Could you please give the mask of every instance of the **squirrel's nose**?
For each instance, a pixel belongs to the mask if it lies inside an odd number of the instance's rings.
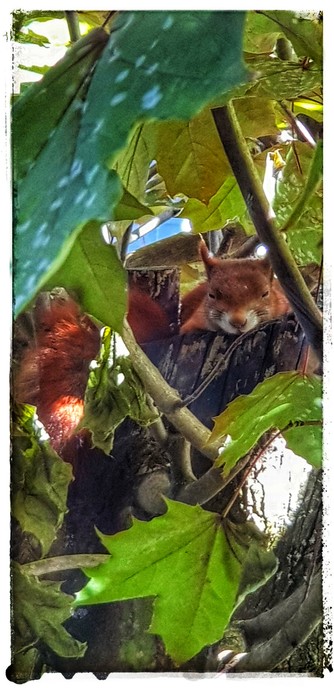
[[[229,321],[231,325],[231,326],[236,328],[237,329],[242,329],[247,323],[247,317],[243,314],[238,315],[236,314],[229,318]]]

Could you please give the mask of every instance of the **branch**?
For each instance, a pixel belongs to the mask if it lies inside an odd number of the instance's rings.
[[[123,330],[123,340],[131,356],[131,360],[134,368],[141,380],[146,391],[151,397],[159,410],[167,417],[170,422],[183,436],[193,446],[199,450],[212,461],[216,459],[219,452],[219,441],[215,445],[205,446],[209,439],[211,433],[188,409],[180,407],[182,402],[178,392],[169,385],[158,370],[152,363],[137,343],[130,327],[125,319]]]
[[[75,555],[68,555],[53,557],[31,562],[21,565],[23,572],[29,575],[39,576],[51,573],[76,569],[88,568],[97,566],[106,562],[110,559],[110,555],[102,554],[79,554]]]
[[[250,459],[250,454],[247,454],[246,456],[239,460],[235,467],[234,467],[226,477],[222,475],[222,469],[213,467],[208,470],[203,476],[194,482],[188,484],[180,490],[176,497],[177,500],[190,505],[205,504],[227,486],[247,465]]]
[[[257,645],[263,641],[267,641],[274,636],[279,628],[286,624],[297,611],[305,599],[307,590],[307,584],[303,582],[291,595],[274,606],[273,608],[266,611],[253,618],[237,621],[237,625],[245,635],[245,639],[248,646],[253,645]]]
[[[297,266],[286,242],[275,226],[272,218],[273,214],[264,192],[249,150],[243,136],[232,103],[226,106],[213,109],[212,112],[218,133],[235,176],[245,201],[259,238],[269,249],[272,266],[303,329],[309,342],[321,362],[323,349],[322,340],[322,315],[315,303]]]
[[[307,596],[305,584],[276,608],[265,613],[267,616],[261,614],[259,618],[260,624],[264,624],[263,630],[260,630],[261,636],[268,638],[268,635],[264,636],[264,626],[268,633],[273,635],[267,641],[255,646],[249,653],[241,656],[239,660],[235,656],[236,663],[230,668],[226,666],[226,671],[232,673],[242,673],[266,671],[271,671],[280,664],[288,659],[296,649],[304,643],[321,621],[322,617],[322,590],[321,571],[313,577]],[[289,614],[289,600],[291,605]],[[270,622],[270,613],[272,617]]]

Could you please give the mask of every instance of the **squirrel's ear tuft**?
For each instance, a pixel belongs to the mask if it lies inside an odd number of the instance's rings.
[[[257,259],[258,264],[265,274],[267,274],[270,279],[273,279],[274,273],[268,256],[265,256],[265,257]]]
[[[204,240],[202,239],[199,244],[199,253],[202,260],[205,266],[208,275],[208,277],[210,273],[212,268],[217,264],[217,259],[210,256],[209,251]]]

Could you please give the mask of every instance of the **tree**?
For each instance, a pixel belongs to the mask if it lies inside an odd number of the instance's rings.
[[[47,70],[42,80],[23,91],[13,104],[13,143],[15,211],[15,316],[26,310],[40,291],[61,286],[77,294],[83,310],[106,327],[97,368],[90,381],[101,408],[119,370],[125,378],[120,417],[108,417],[108,448],[98,444],[100,453],[111,450],[115,428],[126,417],[158,427],[147,395],[181,437],[182,452],[188,452],[188,441],[215,464],[203,476],[201,501],[190,494],[197,489],[190,484],[167,502],[167,511],[149,520],[135,520],[132,526],[113,535],[100,533],[97,549],[82,554],[83,542],[70,559],[56,551],[56,558],[49,557],[65,515],[71,476],[69,468],[37,435],[31,407],[18,409],[14,434],[13,514],[18,532],[12,540],[18,544],[13,582],[15,643],[14,679],[36,676],[45,666],[67,671],[71,660],[93,653],[62,627],[74,608],[132,600],[114,607],[120,635],[127,639],[119,649],[117,666],[158,670],[199,667],[220,668],[216,653],[248,593],[264,585],[282,565],[279,542],[275,556],[267,540],[247,521],[239,523],[228,516],[250,466],[280,430],[288,445],[308,461],[314,470],[309,486],[317,482],[321,463],[321,377],[286,371],[262,382],[249,394],[235,399],[216,419],[212,433],[199,421],[138,346],[126,321],[126,272],[119,256],[124,254],[129,224],[176,209],[192,222],[194,234],[212,232],[239,222],[244,238],[255,234],[270,250],[271,262],[317,359],[322,359],[322,317],[300,271],[313,265],[318,275],[322,264],[321,129],[322,18],[284,11],[234,12],[159,12],[78,13],[93,29],[78,39],[73,13],[67,13],[73,45],[59,63]],[[309,619],[306,633],[295,636],[294,642],[301,645],[321,622],[319,520],[313,542],[308,522],[305,526],[315,561],[297,574],[296,587],[283,589],[296,610],[304,595],[304,615]],[[85,571],[74,602],[57,581],[42,576],[67,568]],[[262,185],[266,162],[271,159],[278,179],[273,205],[277,217],[273,221]],[[108,371],[112,347],[111,330],[122,337],[130,353],[130,364],[116,359]],[[275,643],[286,622],[286,613],[275,598],[269,625]],[[252,671],[262,649],[252,648],[251,624],[242,616]],[[129,442],[150,443],[148,433],[131,428]],[[109,246],[102,240],[101,225],[107,223],[117,242]],[[225,495],[217,511],[203,508],[217,492]],[[33,17],[16,13],[14,27],[17,32]],[[292,654],[292,645],[280,643],[280,663]],[[94,431],[99,420],[89,415],[89,389],[85,422]],[[151,619],[150,632],[162,640],[139,640]],[[152,160],[158,172],[158,186],[152,188]],[[321,661],[317,655],[310,671],[321,673]],[[297,535],[288,551],[301,552]],[[290,133],[285,144],[277,139],[281,130]],[[29,533],[30,556],[23,550],[27,543],[22,534]],[[31,485],[36,485],[34,505],[31,509]],[[318,513],[321,499],[319,490],[315,499]],[[57,612],[50,618],[50,599]],[[302,576],[307,577],[307,588],[301,588]],[[233,440],[219,451],[228,436]],[[127,614],[134,620],[130,632]],[[106,665],[102,658],[95,671]],[[278,666],[269,662],[268,671]]]

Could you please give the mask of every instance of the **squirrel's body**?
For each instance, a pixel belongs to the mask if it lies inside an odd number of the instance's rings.
[[[100,332],[88,316],[82,314],[77,304],[72,298],[56,295],[40,295],[33,312],[33,335],[24,349],[15,379],[14,388],[15,397],[18,402],[36,405],[38,415],[49,435],[54,448],[64,456],[76,427],[83,415],[84,395],[88,379],[90,362],[97,356],[100,344]],[[225,260],[210,257],[205,243],[201,242],[200,250],[207,274],[207,281],[199,285],[183,298],[181,314],[181,334],[198,330],[223,331],[234,334],[240,334],[253,328],[260,322],[277,317],[291,309],[288,302],[273,277],[269,262],[255,259]],[[170,330],[167,315],[159,305],[135,286],[129,289],[128,320],[139,343],[169,338]]]
[[[261,322],[279,317],[292,309],[273,274],[269,261],[265,259],[223,259],[211,257],[203,240],[200,245],[200,253],[206,269],[207,281],[200,284],[183,297],[181,311],[181,334],[199,330],[225,331],[230,334],[242,334],[257,326]]]
[[[88,316],[82,314],[78,305],[73,299],[63,295],[40,295],[33,312],[33,335],[25,347],[14,378],[14,392],[16,401],[35,405],[40,419],[47,431],[55,449],[61,453],[82,417],[84,404],[84,396],[89,374],[90,362],[97,356],[100,345],[100,332]],[[129,290],[128,320],[139,343],[166,338],[169,334],[169,325],[167,316],[160,306],[147,295],[135,287]]]

